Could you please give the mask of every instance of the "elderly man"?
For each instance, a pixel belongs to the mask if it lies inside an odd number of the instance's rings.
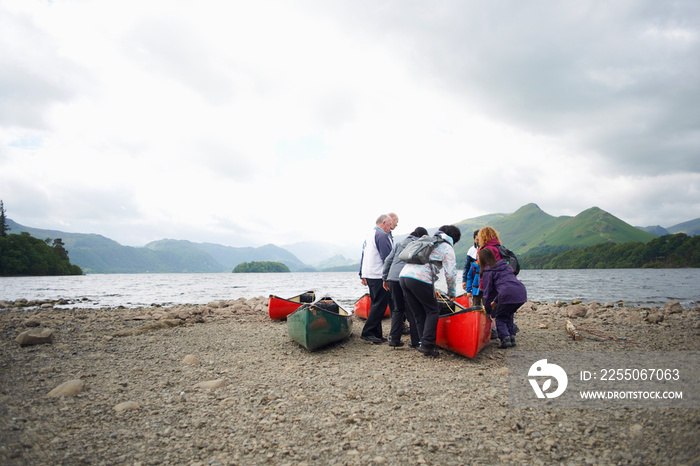
[[[363,245],[363,251],[361,263],[360,274],[363,285],[368,286],[371,302],[369,314],[362,331],[361,338],[366,341],[377,344],[385,343],[387,339],[383,337],[381,322],[391,298],[390,294],[383,286],[382,274],[384,260],[390,253],[393,247],[393,242],[390,234],[393,224],[392,218],[387,215],[380,215],[372,232]]]
[[[392,222],[392,226],[391,226],[389,234],[392,238],[393,240],[393,230],[395,230],[398,224],[399,220],[399,219],[396,213],[392,212],[386,214],[391,218]]]

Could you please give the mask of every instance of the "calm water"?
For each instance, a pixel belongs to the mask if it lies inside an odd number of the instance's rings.
[[[121,306],[130,307],[181,304],[200,304],[243,297],[248,298],[273,294],[286,298],[314,288],[318,294],[329,294],[343,306],[351,309],[354,302],[368,290],[361,285],[356,271],[339,273],[234,274],[99,274],[65,277],[0,277],[0,300],[29,299],[54,299],[63,298],[74,302],[81,301],[80,307],[93,308]],[[670,300],[679,300],[685,307],[700,305],[700,269],[614,269],[610,270],[522,270],[518,278],[526,285],[529,299],[550,302],[581,299],[586,302],[596,300],[603,302],[623,300],[630,305],[661,306]],[[440,289],[446,290],[443,278],[437,285]]]

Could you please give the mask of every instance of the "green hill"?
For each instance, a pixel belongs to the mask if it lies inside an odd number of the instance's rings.
[[[511,214],[499,214],[495,217],[486,216],[462,221],[457,224],[462,231],[464,240],[457,244],[455,250],[460,266],[464,261],[468,250],[471,245],[471,237],[473,230],[489,225],[498,231],[502,243],[519,255],[534,249],[538,250],[579,248],[607,242],[620,243],[635,241],[646,243],[654,239],[654,235],[632,226],[597,207],[590,208],[573,217],[567,216],[554,217],[544,212],[535,204],[527,204]]]
[[[48,230],[26,227],[6,219],[11,233],[27,232],[36,239],[61,238],[69,255],[71,263],[78,265],[85,273],[207,273],[229,272],[238,264],[244,262],[270,260],[284,263],[293,271],[302,269],[306,266],[290,252],[272,245],[268,245],[257,248],[236,248],[211,244],[198,244],[187,241],[171,240],[167,239],[150,243],[144,247],[136,247],[124,246],[115,241],[97,234],[70,233],[54,230]]]
[[[700,218],[696,218],[696,219],[681,223],[667,228],[669,233],[684,233],[688,235],[692,236],[700,234]]]

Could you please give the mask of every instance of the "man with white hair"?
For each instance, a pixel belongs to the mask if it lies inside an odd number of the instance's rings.
[[[379,216],[370,235],[364,243],[361,262],[360,275],[363,285],[368,286],[371,302],[370,310],[361,334],[361,338],[366,341],[378,344],[388,341],[382,334],[381,322],[388,304],[391,299],[390,293],[383,287],[382,273],[384,260],[390,253],[393,247],[393,242],[390,234],[393,224],[393,219],[388,215],[384,214]]]

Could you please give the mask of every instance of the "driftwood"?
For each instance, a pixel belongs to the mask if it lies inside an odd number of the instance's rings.
[[[577,340],[577,341],[581,339],[581,335],[574,325],[570,320],[567,320],[566,325],[566,329],[569,334],[573,340]]]

